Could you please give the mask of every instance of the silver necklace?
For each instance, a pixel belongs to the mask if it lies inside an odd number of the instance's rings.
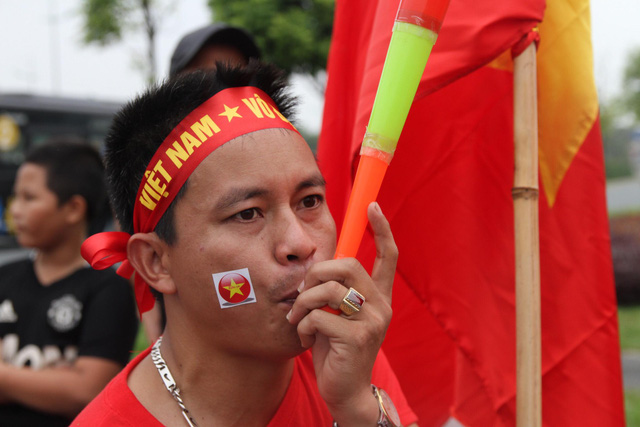
[[[198,427],[195,421],[191,416],[182,399],[180,394],[180,390],[177,385],[167,365],[160,352],[160,347],[162,339],[162,335],[155,343],[151,351],[151,358],[159,373],[163,381],[165,386],[174,399],[176,400],[182,411],[182,414],[186,422],[189,427]]]

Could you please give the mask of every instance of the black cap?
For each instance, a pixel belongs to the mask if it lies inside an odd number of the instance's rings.
[[[219,22],[204,27],[187,34],[182,38],[176,47],[172,55],[170,65],[169,75],[173,76],[179,73],[195,56],[207,42],[216,42],[237,48],[247,59],[253,58],[260,59],[261,53],[251,35],[243,29],[230,26],[224,23]]]

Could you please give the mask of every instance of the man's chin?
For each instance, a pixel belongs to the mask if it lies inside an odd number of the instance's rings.
[[[305,352],[307,349],[303,348],[300,341],[299,337],[294,327],[292,334],[287,334],[282,343],[284,354],[286,358],[294,358]]]

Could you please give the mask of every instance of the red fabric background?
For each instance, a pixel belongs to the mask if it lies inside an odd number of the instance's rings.
[[[400,252],[393,304],[395,313],[383,347],[422,426],[439,426],[452,414],[468,426],[515,425],[515,338],[513,212],[511,193],[513,178],[513,74],[509,71],[482,66],[520,40],[542,17],[545,2],[481,2],[453,0],[377,200],[391,223]],[[542,189],[540,205],[542,320],[543,424],[550,426],[624,425],[616,311],[605,201],[602,146],[597,122],[568,170],[553,209],[548,207]],[[329,203],[340,227],[357,160],[357,154],[376,91],[397,3],[338,0],[331,53],[324,119],[319,146],[319,163],[327,179]],[[369,268],[376,253],[371,235],[367,230],[358,257]]]

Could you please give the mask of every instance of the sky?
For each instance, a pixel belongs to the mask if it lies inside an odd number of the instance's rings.
[[[105,47],[83,45],[81,38],[83,21],[80,14],[81,0],[0,0],[0,93],[30,93],[99,99],[122,102],[144,89],[144,79],[138,65],[145,55],[145,41],[142,35],[134,32],[127,33],[124,41]],[[608,100],[621,93],[623,69],[628,53],[635,48],[640,49],[640,29],[636,26],[640,12],[640,0],[592,0],[592,34],[596,83],[601,99]],[[182,34],[212,21],[205,0],[160,0],[164,8],[157,41],[158,71],[161,76],[166,75],[171,53]],[[298,115],[300,126],[310,132],[319,132],[323,105],[321,97],[303,77],[293,80],[295,92],[299,94],[302,102]]]
[[[619,95],[623,90],[622,84],[624,69],[629,53],[635,50],[640,50],[640,29],[637,22],[640,17],[640,0],[591,0],[592,40],[594,52],[594,70],[596,82],[600,98],[605,101]]]

